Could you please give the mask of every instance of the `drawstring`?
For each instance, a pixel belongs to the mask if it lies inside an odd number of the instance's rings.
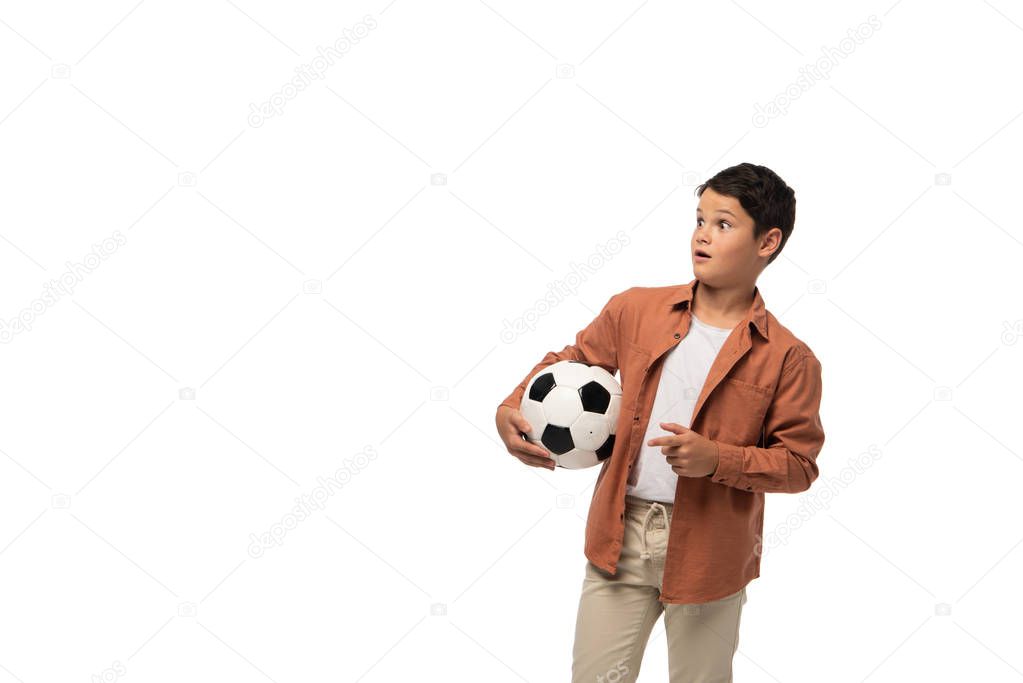
[[[651,558],[651,554],[647,548],[646,534],[650,520],[655,509],[660,511],[665,521],[665,526],[667,526],[667,515],[665,507],[655,501],[650,504],[644,517],[641,535],[642,550],[640,554],[640,559],[647,560]]]

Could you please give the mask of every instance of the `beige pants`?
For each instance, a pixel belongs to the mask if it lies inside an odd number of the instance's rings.
[[[745,587],[733,595],[711,602],[690,605],[662,604],[659,600],[672,505],[626,496],[625,529],[623,548],[616,575],[607,574],[587,560],[577,616],[572,669],[572,683],[619,683],[636,681],[645,647],[655,623],[663,611],[668,651],[669,679],[671,683],[730,683],[732,679],[732,659],[737,648],[741,610],[746,601]]]

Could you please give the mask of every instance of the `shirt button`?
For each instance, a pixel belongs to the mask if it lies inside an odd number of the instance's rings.
[[[676,332],[674,335],[675,340],[676,339],[678,339],[681,337],[680,333]]]

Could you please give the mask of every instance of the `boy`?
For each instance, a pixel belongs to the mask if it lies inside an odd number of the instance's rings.
[[[598,316],[561,352],[549,352],[499,406],[495,422],[508,451],[528,466],[555,468],[546,450],[523,439],[530,427],[518,409],[528,380],[543,367],[568,358],[620,372],[623,397],[612,456],[603,462],[595,484],[585,531],[586,567],[577,616],[572,670],[574,682],[635,681],[652,626],[664,612],[671,682],[730,681],[747,584],[759,575],[765,492],[804,492],[818,476],[816,459],[825,439],[820,417],[821,365],[810,348],[767,311],[755,281],[765,267],[777,258],[794,228],[795,195],[782,179],[766,167],[745,163],[723,170],[696,189],[700,199],[690,246],[695,278],[686,285],[630,288],[611,297]]]

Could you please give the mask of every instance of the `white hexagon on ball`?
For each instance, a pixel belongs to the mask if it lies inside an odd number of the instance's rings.
[[[583,405],[577,388],[568,386],[555,386],[543,400],[543,410],[548,424],[569,427],[583,412]]]
[[[602,446],[610,434],[610,427],[605,416],[597,413],[583,412],[577,420],[571,425],[570,430],[575,447],[582,450],[595,451]]]

